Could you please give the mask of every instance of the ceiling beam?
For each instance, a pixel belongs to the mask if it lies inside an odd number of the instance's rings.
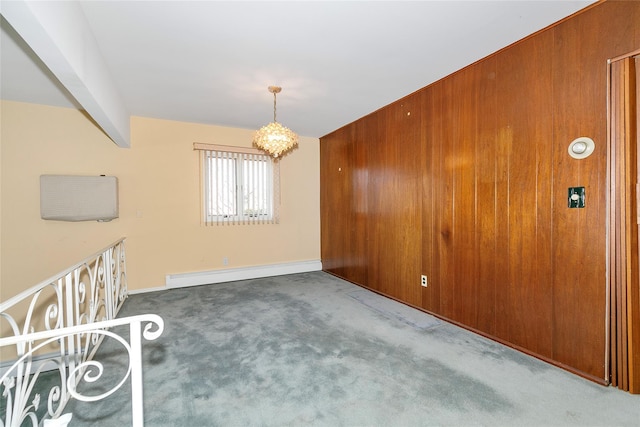
[[[50,2],[15,0],[2,2],[0,12],[10,24],[63,85],[101,128],[119,147],[130,148],[130,125],[129,114],[109,74],[108,68],[99,51],[98,46],[78,2]]]

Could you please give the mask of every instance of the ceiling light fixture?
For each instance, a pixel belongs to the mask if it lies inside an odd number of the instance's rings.
[[[288,128],[277,123],[276,118],[276,94],[281,92],[282,88],[277,86],[269,86],[268,89],[274,96],[274,115],[273,122],[259,129],[256,133],[252,143],[260,149],[269,153],[272,157],[276,158],[292,149],[298,145],[298,136]]]

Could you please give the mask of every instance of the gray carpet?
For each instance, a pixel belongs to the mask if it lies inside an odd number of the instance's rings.
[[[640,426],[640,398],[612,388],[602,387],[523,354],[321,272],[308,273],[171,290],[130,296],[120,316],[155,312],[165,319],[165,332],[157,341],[143,342],[145,419],[147,426],[393,426],[542,425]],[[121,426],[130,424],[130,393],[127,382],[125,388],[102,402],[69,405],[74,412],[73,426]],[[102,387],[117,380],[119,353],[106,341],[99,356],[107,365]]]
[[[391,319],[395,319],[420,329],[427,329],[441,324],[440,320],[433,316],[427,315],[420,311],[412,308],[403,304],[399,304],[395,301],[364,289],[362,289],[349,293],[349,296],[357,300],[386,317]]]

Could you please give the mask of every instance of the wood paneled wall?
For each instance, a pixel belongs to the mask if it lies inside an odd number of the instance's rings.
[[[600,382],[605,381],[606,309],[607,59],[640,48],[640,2],[605,1],[321,138],[321,235],[323,268],[331,273],[463,325]],[[578,136],[588,136],[596,140],[596,153],[584,160],[574,160],[566,154],[569,143]],[[567,188],[586,187],[586,209],[567,208]],[[420,274],[428,275],[428,288],[420,287]]]

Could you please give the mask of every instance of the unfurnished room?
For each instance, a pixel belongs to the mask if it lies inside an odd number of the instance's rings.
[[[246,1],[54,1],[0,0],[0,426],[91,426],[640,426],[640,133],[640,0]]]

